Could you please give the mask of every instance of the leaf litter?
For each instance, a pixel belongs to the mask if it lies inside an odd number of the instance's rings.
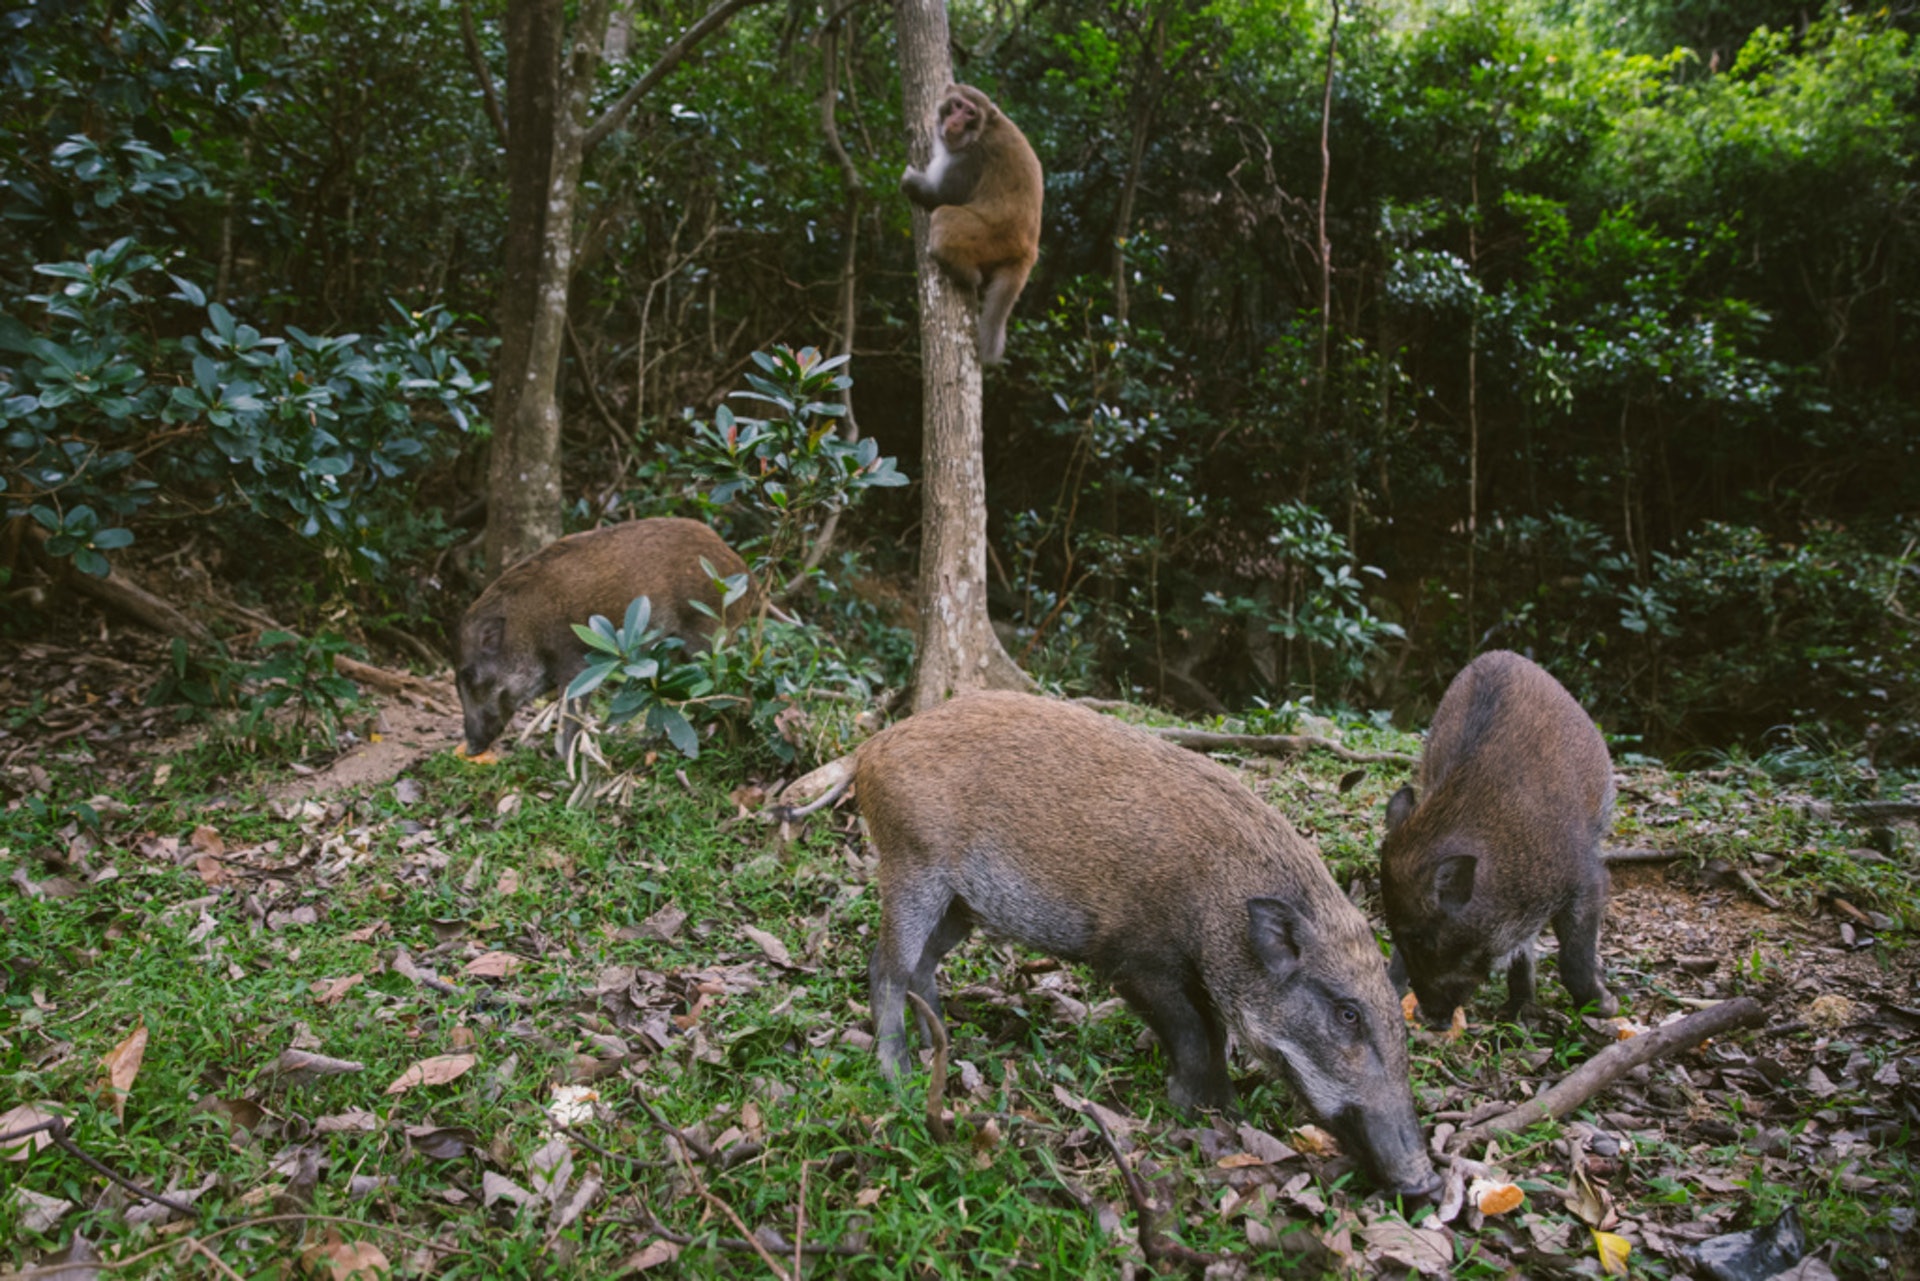
[[[406,1159],[429,1162],[452,1233],[419,1214],[400,1221],[442,1249],[459,1248],[463,1213],[483,1235],[532,1219],[557,1262],[594,1221],[629,1270],[658,1270],[693,1252],[753,1270],[753,1243],[792,1246],[799,1220],[791,1169],[758,1194],[755,1174],[785,1145],[813,1151],[805,1219],[813,1236],[845,1249],[876,1240],[873,1215],[911,1215],[913,1182],[886,1154],[905,1141],[927,1154],[914,1106],[890,1113],[880,1090],[822,1112],[816,1073],[865,1083],[872,1073],[862,1004],[873,864],[847,825],[802,840],[800,876],[785,918],[737,905],[724,879],[708,891],[660,892],[602,934],[554,926],[538,902],[510,912],[531,875],[554,875],[521,853],[469,853],[470,835],[529,820],[554,802],[536,778],[496,784],[464,813],[436,810],[436,790],[408,777],[387,811],[313,789],[275,804],[266,824],[237,802],[157,832],[131,807],[8,870],[16,901],[83,903],[124,875],[183,879],[113,926],[133,942],[165,921],[205,965],[271,968],[334,1028],[361,1021],[387,1075],[364,1083],[365,1058],[326,1054],[332,1034],[254,1060],[249,1092],[205,1091],[237,1140],[266,1148],[264,1197],[229,1195],[228,1210],[307,1204],[326,1186],[376,1200],[410,1179]],[[1915,1258],[1910,1186],[1920,1084],[1920,1004],[1897,901],[1793,889],[1780,876],[1809,856],[1786,839],[1744,879],[1712,864],[1742,856],[1741,830],[1768,809],[1649,772],[1623,789],[1622,829],[1700,846],[1702,859],[1617,869],[1604,945],[1632,1022],[1590,1024],[1556,1008],[1533,1034],[1491,1026],[1497,982],[1469,1010],[1462,1036],[1414,1035],[1417,1090],[1436,1140],[1532,1095],[1613,1038],[1741,992],[1767,1003],[1769,1026],[1634,1070],[1568,1121],[1481,1154],[1484,1175],[1450,1167],[1441,1204],[1402,1214],[1351,1177],[1355,1164],[1275,1086],[1248,1120],[1182,1118],[1166,1110],[1156,1054],[1107,989],[1074,971],[976,945],[947,965],[956,1151],[976,1177],[1012,1181],[1084,1220],[1113,1271],[1144,1267],[1142,1227],[1112,1156],[1078,1117],[1096,1109],[1153,1206],[1154,1229],[1237,1276],[1349,1270],[1365,1275],[1445,1275],[1458,1261],[1534,1275],[1690,1269],[1699,1249],[1777,1221],[1773,1207],[1842,1195],[1864,1208],[1858,1240],[1813,1239],[1786,1265],[1805,1277],[1884,1270]],[[181,1068],[166,1025],[142,1019],[83,1044],[110,1106],[148,1095],[155,1061]],[[439,1252],[315,1235],[312,1267],[340,1276],[432,1272]],[[35,1145],[15,1222],[41,1239],[60,1231],[64,1160],[41,1135]],[[446,889],[456,896],[431,932],[388,914],[410,894]],[[1087,1044],[1102,1045],[1100,1072],[1064,1098],[1045,1084]],[[72,1097],[87,1088],[58,1046],[37,1069]],[[44,970],[29,979],[48,1016],[69,1012],[58,977]],[[676,862],[642,853],[639,874],[677,891]],[[180,1188],[187,1163],[148,1164],[183,1201],[218,1186]],[[1340,814],[1358,815],[1392,779],[1356,783]],[[339,1135],[365,1146],[345,1165],[306,1135]],[[146,1212],[138,1198],[107,1189],[128,1222]],[[1800,816],[1781,826],[1806,846],[1819,824]],[[585,1107],[562,1106],[554,1087],[593,1091]],[[737,1237],[716,1203],[742,1213],[752,1239]],[[146,785],[156,771],[131,757],[121,769]],[[694,1119],[656,1122],[648,1098]],[[16,761],[5,777],[50,791]],[[701,1108],[698,1083],[732,1101]],[[763,857],[735,835],[740,861]]]

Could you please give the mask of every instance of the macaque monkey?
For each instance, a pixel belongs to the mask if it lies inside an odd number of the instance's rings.
[[[931,163],[925,172],[909,165],[900,186],[913,202],[931,211],[930,249],[933,257],[962,284],[980,291],[979,354],[983,365],[1003,360],[1007,320],[1037,258],[1044,188],[1043,169],[1025,137],[985,94],[969,85],[949,84],[938,108]]]

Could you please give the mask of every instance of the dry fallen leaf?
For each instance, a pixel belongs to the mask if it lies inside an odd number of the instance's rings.
[[[1453,1255],[1452,1242],[1448,1233],[1417,1229],[1402,1222],[1384,1219],[1361,1229],[1358,1235],[1365,1244],[1368,1255],[1375,1260],[1385,1260],[1411,1269],[1425,1276],[1448,1276],[1452,1275]]]
[[[1217,1163],[1218,1167],[1224,1169],[1236,1169],[1263,1166],[1269,1163],[1255,1154],[1242,1152],[1229,1155],[1220,1159]]]
[[[10,1133],[46,1124],[60,1115],[50,1103],[20,1105],[0,1115],[0,1133]],[[51,1139],[44,1129],[0,1147],[0,1160],[23,1161],[34,1152],[50,1145]]]
[[[77,1207],[74,1202],[38,1193],[24,1187],[15,1187],[11,1199],[12,1207],[18,1215],[19,1225],[27,1231],[42,1235],[49,1235],[63,1217]]]
[[[386,1095],[396,1095],[417,1087],[445,1084],[461,1076],[475,1065],[477,1058],[474,1054],[455,1054],[430,1057],[413,1064],[385,1089]]]
[[[504,978],[523,968],[526,963],[524,959],[511,953],[495,951],[480,955],[466,965],[463,972],[471,977],[494,978]]]
[[[1607,1232],[1591,1229],[1602,1272],[1607,1275],[1626,1275],[1629,1271],[1628,1260],[1631,1250],[1631,1243],[1623,1237]]]
[[[761,950],[766,956],[776,964],[785,967],[792,966],[791,956],[785,944],[777,936],[750,925],[742,925],[743,931]]]
[[[360,1278],[376,1279],[389,1273],[392,1267],[382,1250],[368,1241],[344,1242],[335,1230],[329,1229],[324,1239],[301,1254],[302,1266],[312,1275],[334,1281],[356,1281]]]
[[[203,825],[195,828],[190,835],[189,843],[192,848],[202,854],[217,857],[225,852],[224,840],[214,828]]]
[[[142,1023],[119,1044],[99,1061],[108,1074],[101,1086],[107,1090],[109,1102],[117,1120],[123,1120],[127,1096],[140,1069],[148,1039],[148,1031]]]
[[[856,1193],[855,1201],[857,1208],[869,1208],[878,1202],[884,1194],[885,1189],[872,1187],[862,1189]]]
[[[656,1239],[624,1262],[619,1271],[623,1273],[649,1270],[661,1264],[674,1262],[680,1256],[681,1246],[663,1239]]]
[[[1290,1134],[1288,1142],[1295,1150],[1312,1156],[1325,1158],[1337,1155],[1339,1148],[1337,1140],[1328,1132],[1312,1124],[1304,1124]]]
[[[503,871],[498,879],[495,892],[503,896],[509,896],[518,892],[520,885],[520,873],[515,869],[510,868]]]
[[[325,1006],[337,1003],[355,986],[364,981],[364,974],[355,974],[337,979],[316,981],[310,985],[318,1003]]]
[[[195,864],[196,872],[207,887],[217,888],[231,882],[233,878],[226,866],[219,858],[211,854],[202,853],[196,856]]]

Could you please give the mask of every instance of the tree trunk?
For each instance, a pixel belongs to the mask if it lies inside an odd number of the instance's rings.
[[[504,286],[499,317],[501,344],[494,381],[494,431],[488,477],[488,518],[484,541],[488,576],[560,537],[562,505],[559,393],[575,242],[574,217],[583,158],[621,123],[639,100],[736,12],[760,0],[720,0],[681,33],[598,119],[590,119],[591,96],[609,22],[608,0],[581,0],[569,39],[564,0],[508,0],[504,34],[509,59],[507,102],[508,227],[503,248]],[[486,86],[483,62],[476,70]]]
[[[913,704],[916,710],[939,704],[959,691],[977,688],[1030,688],[1032,683],[1005,652],[991,627],[987,606],[987,556],[982,433],[982,376],[978,356],[974,305],[928,256],[928,215],[915,206],[912,217],[918,266],[924,401],[923,506],[919,607],[918,666]],[[905,118],[913,131],[910,145],[914,161],[924,167],[931,155],[931,126],[941,91],[952,81],[944,0],[899,0],[896,11]]]
[[[507,51],[507,222],[503,248],[503,282],[497,320],[501,340],[494,381],[494,425],[487,485],[488,515],[484,541],[487,579],[560,535],[558,432],[549,441],[526,437],[522,403],[531,402],[535,431],[539,426],[538,400],[557,391],[558,369],[541,372],[532,362],[533,337],[543,289],[540,276],[548,238],[548,200],[554,173],[554,143],[561,124],[560,48],[565,24],[562,0],[510,0],[504,34]],[[571,242],[571,226],[562,224],[553,228]]]

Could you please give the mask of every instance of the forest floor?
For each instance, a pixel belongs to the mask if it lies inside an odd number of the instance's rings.
[[[1578,1109],[1462,1154],[1440,1205],[1400,1206],[1376,1193],[1279,1084],[1240,1061],[1243,1119],[1181,1117],[1166,1104],[1162,1059],[1138,1020],[1085,972],[989,942],[962,947],[943,969],[951,1038],[945,1139],[929,1132],[925,1073],[893,1092],[875,1069],[864,1003],[874,864],[846,807],[793,832],[753,820],[766,786],[720,749],[688,762],[627,740],[607,745],[629,782],[620,803],[569,809],[564,771],[537,743],[512,746],[493,767],[455,760],[451,699],[369,699],[345,718],[351,750],[303,764],[285,736],[257,740],[144,703],[169,658],[162,643],[104,626],[83,643],[0,642],[0,1133],[60,1120],[0,1150],[0,1276],[566,1275],[1125,1276],[1156,1268],[1223,1276],[1920,1275],[1914,1192],[1920,1145],[1920,910],[1914,829],[1857,802],[1900,797],[1857,764],[1738,759],[1683,774],[1622,758],[1615,844],[1674,856],[1616,866],[1604,950],[1623,1021],[1570,1013],[1546,941],[1539,1026],[1496,1025],[1502,982],[1489,981],[1459,1034],[1411,1033],[1416,1091],[1433,1143],[1526,1101],[1623,1037],[1738,996],[1760,1002],[1760,1023],[1635,1067]],[[1409,771],[1310,752],[1288,759],[1224,757],[1309,835],[1377,924],[1372,868],[1384,801]],[[1349,726],[1319,729],[1365,751],[1417,751],[1414,735]],[[1518,1205],[1484,1214],[1465,1174],[1519,1188]],[[1769,1257],[1734,1236],[1769,1230]]]

